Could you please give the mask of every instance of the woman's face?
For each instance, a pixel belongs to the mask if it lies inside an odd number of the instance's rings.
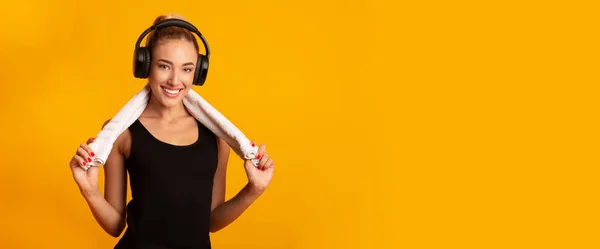
[[[195,69],[198,57],[198,53],[195,48],[192,42],[182,39],[167,39],[161,41],[156,44],[152,53],[152,59],[150,73],[148,79],[153,95],[160,104],[166,107],[171,107],[181,103],[188,90],[191,88],[194,77]]]

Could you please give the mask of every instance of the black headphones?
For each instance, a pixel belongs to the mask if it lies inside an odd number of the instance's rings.
[[[172,26],[182,27],[199,36],[206,50],[206,55],[200,54],[199,53],[194,76],[193,85],[202,86],[206,79],[208,71],[210,52],[208,44],[203,36],[195,26],[185,20],[177,19],[166,19],[150,27],[143,32],[138,39],[135,45],[134,55],[133,70],[134,76],[137,78],[147,78],[150,72],[151,56],[151,52],[149,48],[145,47],[140,47],[140,43],[147,34],[154,30]]]

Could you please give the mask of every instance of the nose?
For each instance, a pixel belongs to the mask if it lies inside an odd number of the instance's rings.
[[[180,77],[178,72],[175,71],[171,71],[173,72],[171,73],[167,83],[171,85],[177,85],[179,81],[179,79]]]

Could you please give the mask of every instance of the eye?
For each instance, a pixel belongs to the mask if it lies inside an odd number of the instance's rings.
[[[159,65],[159,68],[164,69],[168,69],[168,66],[166,65]]]
[[[192,72],[192,69],[190,68],[185,68],[184,71],[187,72]]]

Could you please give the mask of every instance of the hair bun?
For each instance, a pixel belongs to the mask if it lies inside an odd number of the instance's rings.
[[[175,13],[170,13],[172,14],[162,15],[159,16],[154,20],[153,25],[155,25],[160,22],[167,19],[173,19],[186,20],[183,16]]]

